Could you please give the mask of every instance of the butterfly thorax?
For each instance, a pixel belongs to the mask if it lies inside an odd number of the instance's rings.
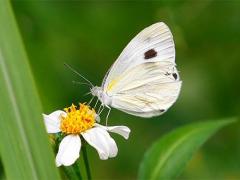
[[[111,98],[105,93],[101,87],[96,86],[92,88],[91,89],[91,94],[94,96],[98,97],[98,98],[101,102],[103,104],[109,106],[111,106],[112,102]]]

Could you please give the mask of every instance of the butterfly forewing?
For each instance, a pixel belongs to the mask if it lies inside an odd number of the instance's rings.
[[[175,51],[173,38],[171,32],[165,23],[159,22],[148,27],[141,31],[138,35],[133,38],[120,55],[113,65],[108,75],[103,84],[104,91],[106,92],[108,86],[111,82],[116,80],[118,76],[127,70],[137,65],[147,62],[151,62],[166,61],[175,62]]]

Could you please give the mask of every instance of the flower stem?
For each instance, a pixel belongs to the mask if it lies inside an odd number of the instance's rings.
[[[86,145],[87,144],[83,145],[82,149],[84,162],[87,176],[87,179],[90,180],[92,179],[91,176],[90,168],[87,154]]]
[[[83,179],[80,171],[80,162],[78,159],[75,164],[74,163],[73,168],[79,180],[82,180]]]
[[[76,180],[81,180],[83,179],[79,170],[79,167],[75,164],[79,163],[77,162],[72,166],[66,167],[62,167],[65,175],[67,178],[67,179]]]

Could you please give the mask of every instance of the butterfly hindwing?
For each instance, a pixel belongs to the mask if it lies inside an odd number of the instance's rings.
[[[114,107],[130,114],[145,117],[149,117],[162,114],[164,112],[175,102],[179,94],[181,86],[181,82],[177,71],[173,63],[169,62],[151,62],[153,63],[143,64],[139,65],[128,71],[121,76],[122,79],[119,79],[119,85],[117,90],[113,92],[112,99],[112,107]]]

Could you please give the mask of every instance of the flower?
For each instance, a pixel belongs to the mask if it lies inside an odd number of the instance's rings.
[[[84,104],[79,104],[79,109],[73,104],[69,107],[64,109],[64,111],[60,110],[55,111],[48,115],[43,114],[44,120],[45,125],[48,133],[57,133],[61,132],[64,136],[64,137],[60,143],[57,155],[56,156],[56,164],[58,167],[62,165],[67,166],[72,165],[80,156],[81,143],[82,145],[80,135],[84,138],[86,142],[96,149],[99,155],[100,159],[104,160],[117,156],[118,150],[116,143],[112,137],[110,136],[108,132],[113,132],[118,134],[122,136],[126,139],[128,139],[130,131],[129,127],[123,126],[104,126],[99,124],[95,121],[98,117],[95,111],[88,106]]]

